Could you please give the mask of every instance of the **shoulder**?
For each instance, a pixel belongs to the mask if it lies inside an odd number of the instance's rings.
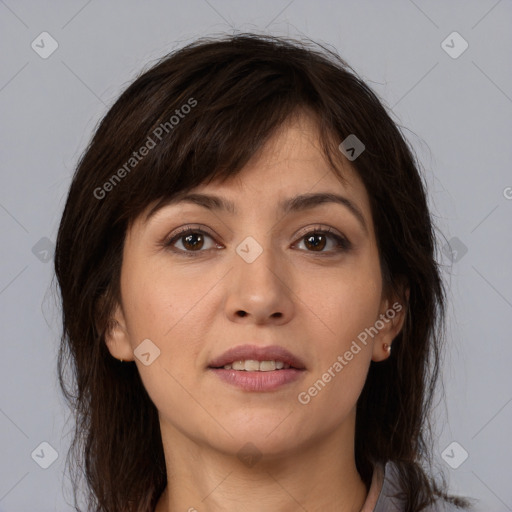
[[[399,485],[398,474],[398,468],[394,462],[389,461],[384,464],[379,464],[375,469],[382,474],[380,490],[378,497],[372,512],[403,512],[406,508],[404,501],[397,497],[401,490]],[[433,504],[426,508],[421,512],[461,512],[464,510],[447,501],[442,498],[438,498]]]
[[[424,509],[424,512],[462,512],[464,509],[459,508],[454,504],[447,501],[441,498],[440,498],[432,505]]]

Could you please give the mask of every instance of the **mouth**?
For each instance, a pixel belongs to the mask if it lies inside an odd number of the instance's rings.
[[[259,371],[263,372],[286,369],[292,368],[289,364],[282,361],[269,360],[267,361],[261,361],[249,359],[250,360],[244,360],[234,361],[230,364],[223,365],[223,369],[231,369],[239,371]]]
[[[260,371],[265,372],[270,371],[291,369],[304,370],[306,365],[299,358],[283,347],[275,346],[271,346],[263,347],[255,345],[242,345],[231,348],[209,363],[209,368],[218,369],[232,369],[238,371]]]
[[[215,374],[224,382],[247,391],[272,391],[295,381],[304,375],[306,368],[303,362],[296,356],[282,347],[277,346],[261,347],[254,345],[245,345],[232,348],[211,362],[207,368]]]

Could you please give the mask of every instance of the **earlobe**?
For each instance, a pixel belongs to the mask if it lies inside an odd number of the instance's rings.
[[[130,361],[134,360],[133,355],[133,351],[131,346],[124,316],[121,306],[117,305],[113,315],[109,320],[105,332],[105,342],[110,353],[114,357],[123,361]]]
[[[400,332],[404,324],[407,311],[407,302],[409,295],[409,290],[405,290],[406,301],[402,301],[396,300],[390,305],[388,300],[385,300],[378,319],[375,326],[379,327],[378,334],[374,337],[374,341],[372,355],[372,360],[376,362],[382,361],[388,358],[391,354],[393,341]]]

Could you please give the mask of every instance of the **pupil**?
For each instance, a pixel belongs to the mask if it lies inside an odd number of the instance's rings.
[[[314,250],[322,250],[325,246],[325,239],[324,235],[320,234],[315,234],[317,235],[311,235],[306,238],[306,245],[307,247],[309,243],[310,244],[312,245]],[[323,239],[319,242],[315,243],[314,240],[319,238]]]
[[[198,237],[199,239],[203,238],[201,234],[195,233],[197,234],[190,234],[184,237],[185,241],[184,246],[189,249],[195,249],[199,247],[200,249],[202,246],[202,240],[194,242],[193,239]]]

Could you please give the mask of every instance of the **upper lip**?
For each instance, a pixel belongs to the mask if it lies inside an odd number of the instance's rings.
[[[221,368],[225,365],[233,363],[235,361],[247,360],[266,361],[281,361],[291,367],[298,369],[305,369],[305,365],[299,358],[283,347],[277,346],[240,345],[233,347],[214,359],[209,364],[209,368]]]

